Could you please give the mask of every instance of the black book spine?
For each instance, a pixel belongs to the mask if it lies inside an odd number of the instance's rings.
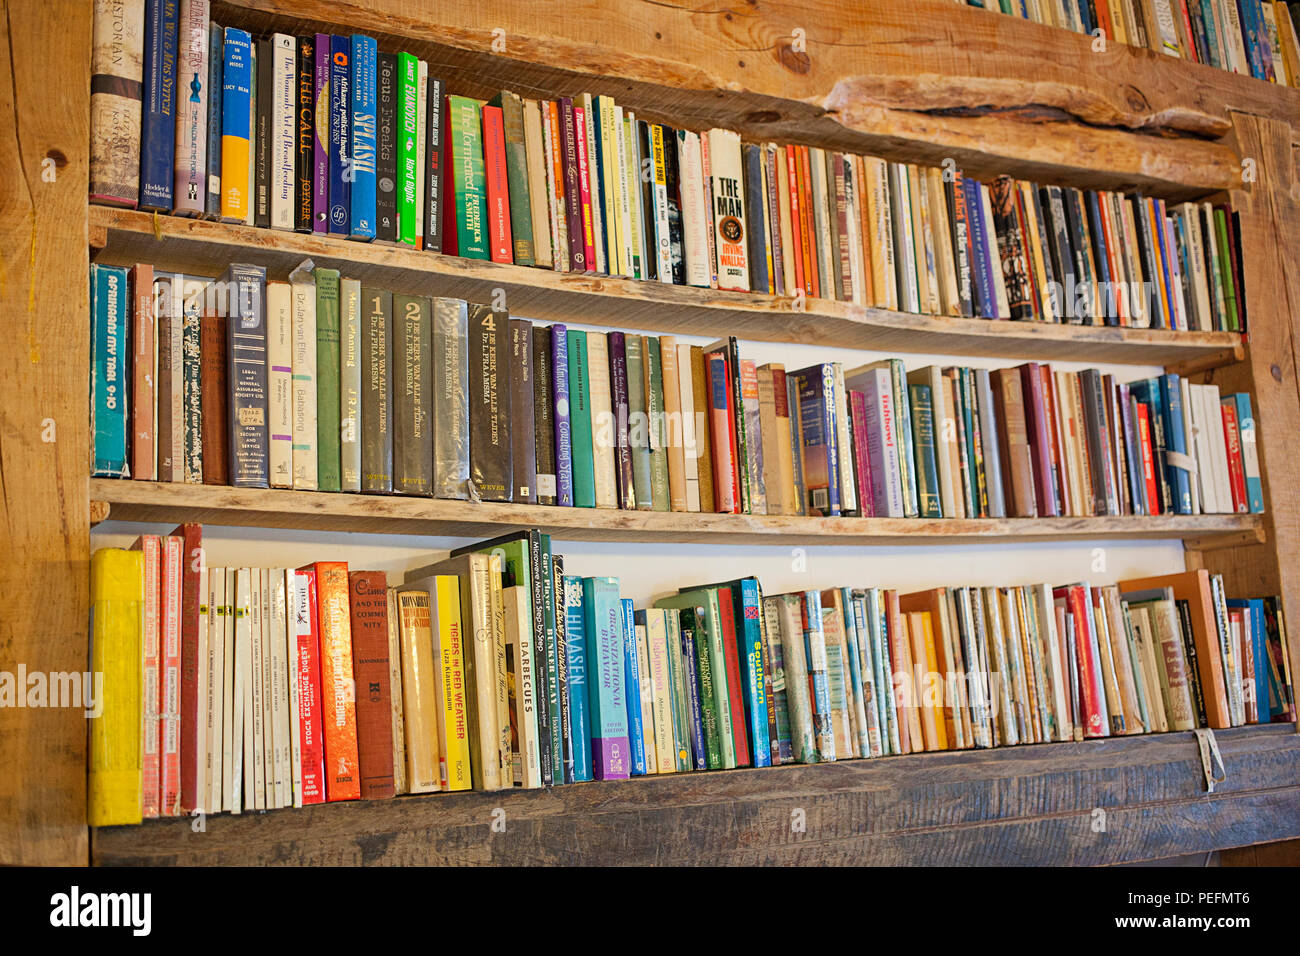
[[[538,722],[538,749],[540,769],[543,786],[550,786],[553,782],[551,739],[551,712],[547,703],[550,698],[550,684],[553,679],[546,652],[545,599],[545,575],[541,542],[541,533],[534,529],[530,531],[528,537],[534,648],[533,658],[536,683],[533,699]]]
[[[1234,330],[1245,334],[1249,329],[1247,307],[1247,298],[1245,294],[1242,268],[1241,223],[1239,211],[1228,209],[1227,220],[1230,226],[1230,241],[1233,253],[1230,263],[1234,279],[1234,292],[1238,313],[1238,328]]]
[[[551,345],[551,331],[549,326],[533,326],[534,393],[535,471],[538,504],[554,505],[556,501],[556,483],[553,408],[553,365]]]
[[[535,422],[532,324],[528,319],[513,319],[509,320],[510,343],[511,407],[512,467],[514,478],[514,501],[530,504],[537,502],[536,433],[532,426]]]
[[[644,233],[646,254],[643,264],[644,278],[650,280],[658,280],[658,246],[655,227],[656,218],[654,189],[655,185],[653,170],[653,145],[651,139],[649,124],[642,120],[636,120],[638,159],[636,166],[641,192],[643,213],[641,219],[641,225]]]
[[[1137,232],[1139,251],[1138,259],[1142,273],[1142,277],[1147,294],[1143,302],[1149,327],[1159,327],[1162,311],[1160,303],[1155,248],[1147,216],[1146,204],[1141,196],[1132,196],[1128,198],[1132,206]],[[1165,469],[1157,468],[1158,472],[1163,473]]]
[[[751,291],[767,294],[769,290],[769,280],[764,213],[766,202],[763,184],[761,147],[745,143],[742,147],[747,239]]]
[[[256,117],[254,179],[254,226],[262,228],[270,228],[271,113],[273,102],[272,94],[274,74],[272,41],[268,36],[256,40],[256,90],[255,99]]]
[[[314,82],[315,38],[311,35],[297,38],[297,75],[294,216],[294,231],[308,233],[312,232],[313,166],[313,146],[315,131],[315,86]]]
[[[1093,275],[1090,259],[1086,224],[1077,190],[1067,188],[1062,190],[1063,202],[1074,263],[1074,268],[1078,285],[1075,297],[1076,306],[1083,305],[1083,311],[1078,317],[1080,321],[1091,325],[1096,323],[1093,306]]]
[[[1111,289],[1112,278],[1110,274],[1108,249],[1101,217],[1101,212],[1098,195],[1092,189],[1082,193],[1093,238],[1093,248],[1095,256],[1095,271],[1099,284],[1098,290],[1102,317],[1107,325],[1119,325],[1118,314],[1107,291]]]
[[[672,284],[684,285],[686,281],[682,211],[679,193],[679,176],[677,154],[677,138],[675,130],[667,126],[662,126],[662,135],[667,199],[670,258],[672,265]]]
[[[1053,305],[1054,320],[1058,322],[1062,320],[1059,303],[1060,297],[1056,293],[1059,274],[1056,270],[1052,254],[1044,249],[1043,262],[1045,278]],[[1044,204],[1040,197],[1040,190],[1031,186],[1029,191],[1032,209],[1025,209],[1026,215],[1033,215],[1041,243],[1051,244],[1044,213]]]
[[[1197,727],[1208,727],[1203,689],[1201,682],[1195,642],[1190,616],[1189,603],[1185,600],[1175,601],[1178,612],[1182,642],[1185,652],[1185,661],[1188,681],[1191,687],[1193,700],[1196,712]]]
[[[510,371],[507,346],[508,315],[483,304],[470,304],[468,309],[469,365],[470,482],[473,496],[486,501],[511,501],[513,477],[511,445],[509,435]]]
[[[636,511],[636,505],[631,452],[629,418],[630,413],[625,333],[615,331],[608,333],[608,343],[612,405],[615,418],[617,495],[620,509]],[[681,369],[682,373],[689,375],[690,369]]]
[[[1074,266],[1074,259],[1063,198],[1060,187],[1045,187],[1045,208],[1051,220],[1050,246],[1053,258],[1054,270],[1063,287],[1062,304],[1063,322],[1077,322],[1081,320],[1077,307],[1077,284],[1079,279]]]
[[[558,668],[558,691],[563,762],[563,779],[565,784],[574,782],[574,761],[572,749],[568,673],[564,662],[568,660],[567,643],[567,604],[564,585],[564,556],[552,554],[553,587],[556,629],[556,644],[561,664]]]
[[[387,494],[393,492],[393,459],[394,451],[392,422],[393,314],[393,299],[391,291],[373,288],[363,288],[361,296],[363,313],[362,325],[363,345],[361,376],[361,486],[362,492]]]
[[[222,112],[224,69],[224,29],[213,22],[210,28],[208,89],[208,115],[206,160],[207,180],[205,218],[219,218],[221,205]]]
[[[944,182],[945,198],[948,213],[957,277],[958,289],[962,315],[966,317],[974,317],[974,301],[972,291],[969,249],[969,225],[966,215],[965,202],[957,203],[957,194],[962,190],[961,175],[958,171],[953,180]],[[863,223],[861,227],[864,235],[869,228],[869,223]],[[858,183],[857,190],[867,189],[867,183]]]
[[[432,306],[427,297],[395,295],[392,299],[394,341],[392,355],[396,376],[393,387],[393,477],[392,488],[395,493],[428,497],[433,491],[432,339]]]
[[[269,488],[268,389],[265,301],[265,269],[254,265],[230,264],[222,280],[223,288],[231,289],[230,302],[234,313],[227,320],[228,404],[228,437],[229,485],[240,487]]]
[[[397,242],[396,178],[397,174],[397,58],[395,54],[380,52],[377,63],[377,98],[376,241]]]
[[[1107,481],[1105,477],[1106,459],[1102,445],[1106,442],[1104,417],[1101,410],[1101,385],[1099,373],[1094,369],[1085,369],[1079,374],[1083,403],[1085,437],[1088,449],[1094,515],[1108,515]]]
[[[444,80],[429,77],[427,91],[426,138],[426,181],[425,200],[426,204],[424,249],[434,251],[442,251],[443,197],[445,178],[442,174],[443,150],[443,127],[446,90]]]

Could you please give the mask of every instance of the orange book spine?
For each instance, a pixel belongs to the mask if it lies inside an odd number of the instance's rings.
[[[321,690],[324,729],[326,798],[328,802],[360,799],[360,778],[352,662],[348,569],[346,562],[317,562],[315,566],[318,592]]]
[[[794,267],[796,288],[806,295],[808,289],[804,275],[803,250],[803,226],[798,176],[798,160],[797,147],[793,146],[784,147],[786,163],[785,170],[788,184],[790,208],[791,242],[789,251]]]
[[[798,146],[799,164],[798,170],[802,227],[802,236],[806,294],[811,297],[820,297],[821,293],[817,264],[817,236],[813,206],[810,154],[808,147]]]

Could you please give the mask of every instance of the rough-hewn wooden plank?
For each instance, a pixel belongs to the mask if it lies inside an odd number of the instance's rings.
[[[737,335],[744,339],[898,351],[1163,365],[1196,359],[1209,367],[1241,355],[1240,336],[1233,334],[947,318],[860,307],[832,300],[810,299],[797,311],[792,298],[665,285],[661,283],[562,273],[330,238],[91,206],[90,225],[104,229],[107,237],[95,260],[127,265],[144,260],[162,269],[216,275],[231,258],[265,265],[273,277],[284,278],[304,259],[342,269],[346,275],[400,291],[488,301],[503,293],[507,309],[532,318],[702,335]]]
[[[1255,727],[1217,734],[1229,776],[1212,794],[1205,794],[1195,740],[1191,733],[801,766],[675,775],[529,791],[453,794],[208,818],[205,833],[193,833],[186,819],[95,831],[94,859],[105,864],[451,864],[481,863],[770,864],[1117,863],[1287,838],[1300,834],[1300,741],[1283,727]],[[494,811],[504,812],[505,833],[492,831]]]
[[[1091,38],[937,0],[900,4],[875,0],[847,5],[824,0],[761,5],[736,0],[708,5],[665,5],[651,0],[550,5],[454,2],[440,5],[436,23],[419,0],[356,0],[342,3],[287,0],[239,0],[215,5],[214,15],[257,29],[308,30],[339,23],[412,45],[455,84],[478,96],[494,86],[566,94],[580,89],[611,93],[642,113],[695,125],[726,125],[763,138],[811,137],[817,144],[863,149],[896,159],[937,163],[948,156],[977,174],[1000,171],[1051,179],[1052,169],[1105,171],[1106,185],[1158,186],[1161,181],[1204,189],[1229,188],[1236,161],[1223,144],[1161,138],[1096,135],[1096,126],[1219,137],[1229,130],[1229,108],[1277,116],[1295,115],[1300,93],[1113,43],[1098,53]]]
[[[0,564],[0,671],[81,672],[87,667],[88,536],[86,527],[88,454],[88,299],[85,207],[88,184],[90,3],[68,1],[6,0],[0,9],[0,228],[0,321],[5,345],[0,350],[0,553],[6,556]],[[86,862],[88,847],[85,823],[86,723],[80,708],[3,708],[0,718],[0,864],[76,864]]]
[[[109,503],[111,520],[154,522],[194,521],[223,525],[379,533],[466,536],[498,534],[512,528],[541,527],[561,539],[719,543],[749,542],[767,544],[816,541],[826,544],[929,544],[968,541],[1029,541],[1080,538],[1195,538],[1208,547],[1218,535],[1233,544],[1245,536],[1258,537],[1261,520],[1257,515],[1129,516],[1072,518],[944,519],[836,518],[631,511],[313,492],[105,479],[91,480],[92,497]]]

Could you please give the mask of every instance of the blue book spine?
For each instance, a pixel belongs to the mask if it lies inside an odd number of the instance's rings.
[[[1253,414],[1250,394],[1242,392],[1231,396],[1236,406],[1243,464],[1246,473],[1245,482],[1249,508],[1252,513],[1263,513],[1262,483],[1259,470],[1257,444],[1257,430]]]
[[[1162,410],[1167,450],[1184,456],[1188,454],[1183,416],[1180,380],[1176,373],[1169,373],[1159,377],[1162,399]],[[1166,463],[1167,476],[1174,498],[1174,510],[1180,514],[1192,514],[1189,470],[1171,463]]]
[[[350,238],[365,241],[373,239],[376,233],[377,169],[377,44],[374,38],[362,35],[352,35],[351,40],[351,130],[352,155],[351,212]]]
[[[127,477],[127,405],[129,393],[127,371],[130,356],[129,335],[130,296],[126,268],[91,264],[92,325],[92,385],[93,477]]]
[[[625,653],[624,644],[624,610],[619,595],[619,580],[609,577],[589,577],[582,581],[588,668],[588,692],[593,770],[595,779],[627,779],[630,775],[630,751],[624,682]]]
[[[864,649],[862,645],[859,626],[861,622],[855,615],[855,605],[849,588],[840,588],[848,661],[844,664],[848,672],[848,684],[851,689],[852,699],[851,706],[856,710],[856,701],[862,698],[864,716],[868,708],[874,708],[874,700],[864,699],[863,672],[862,658]],[[869,720],[866,726],[857,727],[857,739],[858,753],[853,756],[868,757],[872,755],[868,730]]]
[[[565,650],[567,659],[569,711],[569,741],[573,764],[573,781],[578,782],[592,780],[591,745],[591,733],[589,711],[587,646],[584,607],[583,579],[577,576],[564,575]]]
[[[1169,258],[1173,252],[1171,239],[1168,234],[1165,218],[1165,208],[1163,202],[1155,199],[1158,252],[1158,259],[1163,277],[1165,290],[1164,303],[1168,323],[1164,328],[1175,329],[1177,321],[1177,311],[1174,302],[1175,293],[1173,272]]]
[[[140,210],[170,212],[172,208],[175,144],[175,117],[179,15],[179,0],[147,0],[145,14],[142,126],[140,149]]]
[[[837,430],[835,417],[834,384],[834,367],[828,363],[799,371],[795,374],[799,383],[799,397],[804,449],[805,484],[812,507],[838,517],[841,512],[838,457],[836,453]],[[820,498],[818,491],[824,492],[824,498]]]
[[[554,398],[555,458],[557,486],[556,491],[556,504],[566,506],[573,506],[573,467],[571,425],[569,412],[568,355],[567,328],[563,325],[551,325],[552,353],[552,375]]]
[[[1091,12],[1088,0],[1077,0],[1077,4],[1080,22],[1083,27],[1083,33],[1092,34],[1097,25],[1092,20]]]
[[[624,648],[624,683],[631,766],[630,771],[632,775],[646,775],[644,728],[641,706],[639,649],[636,641],[633,599],[621,599]]]
[[[347,36],[331,36],[329,91],[329,234],[347,236],[350,231],[351,191],[352,184],[350,111],[351,101],[351,73],[349,65],[351,42]]]
[[[967,222],[975,257],[973,276],[979,316],[990,318],[996,317],[997,309],[993,291],[989,252],[982,213],[981,196],[978,181],[964,177],[962,187],[966,200]]]
[[[680,634],[683,665],[685,673],[682,678],[687,690],[688,715],[692,744],[693,768],[697,770],[707,769],[707,753],[704,733],[703,716],[699,686],[699,664],[695,638],[695,628],[681,627]]]
[[[1252,642],[1256,680],[1258,714],[1260,723],[1271,723],[1272,712],[1270,701],[1271,668],[1269,664],[1269,652],[1264,621],[1264,606],[1262,598],[1249,599],[1251,616]]]
[[[739,623],[737,638],[744,642],[740,647],[740,662],[745,693],[745,709],[752,748],[753,767],[771,766],[770,739],[764,673],[764,666],[760,616],[762,612],[759,600],[757,578],[744,578],[734,587],[736,617]]]
[[[224,68],[224,29],[214,24],[210,28],[209,73],[208,80],[208,114],[206,159],[207,181],[205,212],[208,218],[220,217],[221,197],[222,115]]]

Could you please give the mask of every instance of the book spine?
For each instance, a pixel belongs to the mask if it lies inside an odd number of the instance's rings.
[[[202,215],[210,219],[220,218],[221,210],[222,188],[221,178],[222,162],[221,152],[223,132],[222,128],[224,71],[224,29],[212,22],[206,25],[208,48],[206,142],[204,165],[205,185]]]
[[[386,298],[391,305],[393,320],[392,373],[393,377],[392,398],[393,417],[392,434],[393,491],[400,494],[427,496],[433,493],[434,462],[433,375],[432,304],[428,298],[371,292]]]
[[[253,204],[252,217],[248,224],[261,228],[270,228],[271,162],[271,134],[274,75],[274,56],[271,36],[254,39],[252,106],[253,139],[253,157],[250,178],[253,188]]]
[[[387,242],[397,242],[398,124],[398,109],[399,93],[397,54],[380,52],[377,57],[376,100],[376,185],[375,240]]]
[[[266,284],[267,362],[268,386],[268,454],[269,482],[272,487],[289,488],[293,486],[293,309],[291,288],[288,282],[270,282]],[[213,409],[204,408],[204,418]]]
[[[340,416],[340,473],[341,491],[358,493],[361,489],[361,458],[360,421],[362,348],[362,313],[361,286],[359,280],[343,278],[340,284],[340,361],[339,384]]]
[[[222,114],[221,220],[228,222],[243,223],[249,218],[252,196],[249,174],[252,128],[250,114],[253,78],[252,67],[252,38],[245,30],[226,28],[223,49],[225,62],[223,75]]]
[[[236,313],[228,318],[227,336],[229,403],[229,442],[230,485],[242,487],[269,487],[267,330],[265,307],[265,269],[256,266],[232,265],[226,272],[227,288],[235,290]]]
[[[312,232],[319,234],[329,233],[330,215],[330,168],[331,68],[332,39],[329,34],[315,33],[314,38],[313,91],[314,113],[311,169],[312,193]]]
[[[142,126],[140,141],[140,185],[139,208],[148,211],[170,212],[172,208],[176,128],[176,101],[179,0],[146,0],[144,22]]]
[[[608,340],[605,333],[593,330],[585,333],[587,338],[588,382],[591,409],[595,507],[607,509],[617,508],[616,449]]]
[[[627,375],[629,438],[631,456],[634,506],[639,510],[651,510],[653,503],[651,484],[651,471],[645,377],[645,338],[634,334],[624,338]]]
[[[632,599],[621,599],[622,631],[624,655],[623,680],[626,699],[626,716],[630,747],[629,770],[631,776],[641,776],[647,774],[646,751],[646,726],[642,707],[640,674],[641,662],[636,634],[635,615]]]
[[[392,691],[389,662],[387,581],[385,571],[353,571],[347,577],[351,643],[351,678],[356,687],[355,708],[359,793],[360,799],[380,799],[395,796],[391,704]]]
[[[292,573],[295,584],[294,599],[291,617],[291,636],[295,665],[292,677],[292,692],[295,696],[298,718],[298,745],[301,788],[295,799],[295,806],[325,802],[325,758],[320,673],[320,658],[317,580],[315,567],[308,567]]]
[[[566,332],[568,343],[567,352],[568,404],[573,494],[573,504],[578,507],[595,507],[595,466],[593,454],[591,402],[586,332],[571,329]]]
[[[532,213],[532,200],[529,180],[523,103],[517,95],[502,93],[501,100],[508,182],[510,231],[512,238],[513,263],[517,265],[530,266],[535,265]]]
[[[351,199],[353,185],[351,111],[351,41],[347,36],[330,36],[330,63],[328,94],[329,217],[328,232],[332,235],[348,236],[350,231]]]
[[[484,153],[483,122],[478,101],[461,96],[448,96],[446,103],[448,134],[446,145],[449,161],[445,173],[452,188],[446,192],[453,199],[449,210],[444,210],[444,216],[451,215],[444,223],[444,237],[454,236],[454,248],[444,247],[443,251],[469,258],[486,259],[492,258],[486,186],[486,167]]]
[[[178,23],[176,121],[174,131],[173,198],[171,210],[174,214],[199,217],[203,215],[206,209],[209,78],[209,0],[183,0]]]
[[[591,730],[589,721],[588,668],[582,581],[580,577],[565,575],[563,579],[563,602],[565,622],[565,639],[564,643],[568,681],[566,698],[569,705],[568,735],[573,782],[592,780],[592,761]]]
[[[482,111],[482,136],[486,199],[486,237],[491,261],[509,264],[514,261],[504,123],[502,111],[498,106],[483,106]]]
[[[937,518],[943,516],[939,490],[939,484],[934,435],[933,409],[931,390],[929,385],[909,385],[911,404],[912,421],[911,425],[916,441],[916,459],[918,467],[918,489],[920,518]]]
[[[311,233],[313,225],[313,174],[315,127],[315,35],[297,37],[294,83],[293,156],[293,227],[297,232]]]
[[[125,376],[130,336],[128,318],[130,299],[126,268],[91,264],[92,311],[92,370],[91,425],[93,436],[92,475],[100,477],[127,477],[129,473],[127,458],[128,393]]]
[[[326,768],[325,781],[326,799],[330,802],[360,798],[360,788],[356,709],[347,564],[340,562],[317,562],[315,566],[318,604],[321,697],[323,706],[323,734]]]
[[[582,582],[587,680],[593,771],[595,779],[625,779],[630,777],[628,728],[624,682],[623,609],[618,593],[618,580],[613,578],[583,578]]]
[[[717,513],[738,513],[739,509],[733,478],[736,463],[733,457],[733,446],[728,437],[731,430],[727,414],[728,388],[725,356],[715,352],[705,356],[709,378],[709,402],[711,430],[715,439],[712,443],[713,486]]]
[[[444,226],[444,209],[448,170],[443,167],[447,155],[443,144],[445,121],[446,94],[444,80],[430,77],[427,84],[425,121],[424,204],[424,249],[440,250]]]
[[[431,426],[433,438],[433,495],[440,498],[465,499],[470,496],[470,423],[469,363],[470,349],[468,307],[462,299],[436,298],[432,305],[433,375],[432,379],[433,411]]]
[[[296,41],[294,37],[276,33],[271,39],[269,54],[271,84],[265,94],[269,118],[266,151],[269,161],[269,227],[289,231],[295,229],[295,198],[296,102],[298,78]]]
[[[570,417],[568,336],[566,326],[556,324],[550,327],[552,342],[553,398],[553,418],[555,439],[556,503],[562,506],[574,506],[573,454]]]
[[[340,277],[337,270],[318,268],[315,272],[316,306],[317,456],[317,487],[323,491],[341,491],[340,408]]]
[[[555,505],[557,487],[555,449],[553,356],[550,327],[537,325],[532,328],[533,343],[532,350],[534,365],[534,397],[535,471],[537,500],[539,504]]]
[[[733,586],[736,636],[743,688],[742,695],[748,731],[750,736],[753,767],[772,766],[765,673],[765,658],[762,638],[761,605],[757,579],[747,577]]]
[[[418,60],[411,54],[403,52],[397,56],[397,147],[395,196],[397,241],[412,247],[416,246],[416,229],[418,220],[417,169],[417,142],[419,104],[417,98]]]
[[[512,501],[513,468],[509,434],[509,412],[512,372],[508,360],[508,317],[482,304],[471,304],[468,309],[469,353],[476,357],[469,370],[469,479],[472,497],[492,501]]]
[[[131,384],[129,402],[131,432],[129,440],[130,475],[138,480],[157,480],[157,454],[155,430],[156,405],[155,401],[156,321],[154,311],[153,266],[138,263],[127,273],[131,292],[132,312],[129,339],[131,351]]]
[[[588,270],[583,233],[582,201],[579,178],[578,148],[573,99],[566,97],[559,100],[559,152],[563,182],[563,198],[566,216],[569,271],[582,272]]]
[[[394,334],[393,296],[391,292],[364,286],[361,291],[362,335],[360,402],[360,485],[363,492],[384,494],[394,492],[394,405],[393,398]],[[419,348],[428,343],[428,324],[414,323],[415,340],[403,339],[404,347],[414,345],[413,353],[403,353],[404,365],[407,359],[420,366],[403,377],[403,384],[416,384],[419,375],[424,374],[423,365],[428,352]],[[408,407],[409,420],[414,420],[414,395]],[[419,398],[427,400],[428,392],[426,388],[419,391]],[[427,454],[421,463],[431,460],[431,454]],[[421,448],[431,452],[426,441]],[[421,432],[425,422],[420,418]]]
[[[377,169],[377,46],[374,38],[354,33],[350,39],[350,59],[349,92],[350,158],[349,237],[355,240],[368,241],[376,237]]]
[[[511,363],[511,412],[513,500],[527,504],[537,503],[536,431],[530,426],[535,421],[534,400],[535,394],[532,323],[525,319],[509,319]]]
[[[616,470],[617,485],[616,490],[618,507],[625,510],[635,510],[636,505],[629,423],[629,385],[624,332],[608,332],[608,345],[614,426]]]
[[[145,1],[139,0],[112,3],[101,0],[94,7],[91,61],[91,99],[89,193],[92,202],[135,208],[140,198],[140,157],[142,93],[144,69]]]
[[[1257,426],[1254,420],[1250,394],[1242,392],[1227,397],[1235,402],[1240,436],[1243,469],[1248,507],[1251,513],[1262,513],[1264,509],[1260,468],[1258,459]]]

